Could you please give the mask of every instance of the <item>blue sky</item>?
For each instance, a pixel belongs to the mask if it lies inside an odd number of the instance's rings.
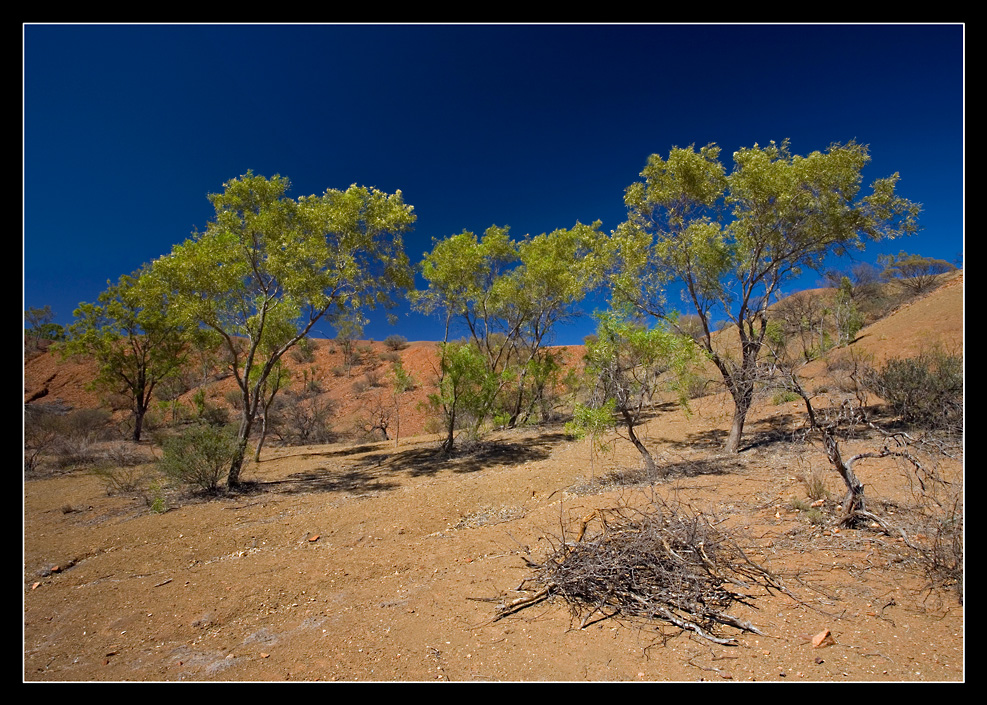
[[[637,179],[650,153],[666,154],[671,147],[717,143],[725,156],[742,147],[787,139],[799,155],[851,140],[870,145],[872,159],[863,176],[866,183],[899,171],[901,195],[923,204],[921,235],[867,248],[863,261],[901,250],[958,262],[964,248],[964,25],[931,25],[24,25],[23,30],[23,307],[50,305],[63,326],[81,301],[94,301],[107,283],[170,251],[214,215],[206,196],[245,171],[289,177],[294,197],[357,184],[402,192],[419,217],[405,248],[414,263],[438,239],[470,229],[480,235],[491,224],[508,225],[517,237],[600,220],[608,231],[624,219],[623,189]],[[440,322],[404,310],[396,327],[374,314],[365,336],[379,340],[394,332],[415,341],[441,338]],[[558,343],[579,343],[594,325],[587,317],[559,333]],[[810,274],[791,289],[814,286],[818,278]]]

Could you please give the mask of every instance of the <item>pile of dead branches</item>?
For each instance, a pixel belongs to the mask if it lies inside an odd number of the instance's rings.
[[[534,593],[501,606],[497,619],[554,596],[565,600],[584,627],[593,618],[618,617],[649,620],[661,620],[720,644],[736,642],[716,634],[723,626],[761,634],[754,626],[728,613],[731,606],[752,601],[758,589],[785,589],[763,568],[752,562],[729,535],[717,530],[703,514],[651,503],[644,511],[624,508],[591,513],[568,532],[573,539],[563,540],[542,565],[535,565],[538,574],[524,582],[539,586]],[[586,531],[591,522],[600,528],[591,534]]]

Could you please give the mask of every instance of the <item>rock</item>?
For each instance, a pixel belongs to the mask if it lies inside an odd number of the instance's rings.
[[[836,644],[835,640],[832,636],[830,630],[826,629],[812,637],[812,641],[813,649]]]

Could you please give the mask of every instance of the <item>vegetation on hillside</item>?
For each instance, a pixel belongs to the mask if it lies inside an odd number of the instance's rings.
[[[163,511],[162,487],[212,494],[240,489],[251,442],[256,463],[265,444],[325,444],[342,438],[329,386],[345,385],[363,411],[351,431],[364,440],[397,440],[407,394],[415,389],[441,438],[438,453],[475,451],[490,430],[566,420],[570,434],[629,441],[639,453],[647,482],[658,482],[665,474],[638,429],[668,403],[687,405],[688,398],[726,389],[734,406],[724,451],[740,452],[746,418],[761,391],[803,402],[805,439],[816,439],[847,489],[839,524],[893,530],[867,503],[853,464],[865,457],[895,457],[911,465],[924,490],[936,549],[924,549],[930,572],[956,583],[957,560],[962,564],[962,499],[950,502],[930,455],[963,437],[963,355],[939,348],[875,365],[853,348],[863,328],[940,283],[953,265],[903,252],[869,267],[823,273],[829,286],[782,297],[782,287],[801,272],[871,241],[914,233],[919,207],[896,194],[897,175],[876,181],[868,194],[860,196],[860,171],[869,159],[868,148],[851,143],[801,157],[784,144],[740,150],[728,175],[715,146],[671,150],[667,159],[654,155],[624,196],[629,218],[609,235],[595,223],[514,239],[506,227],[492,226],[480,238],[468,231],[436,242],[417,267],[425,286],[416,290],[403,240],[416,218],[401,196],[358,187],[291,199],[288,179],[245,174],[211,197],[216,212],[206,229],[80,307],[68,331],[52,325],[50,308],[25,310],[25,355],[46,346],[96,362],[93,383],[110,405],[129,407],[126,428],[133,448],[153,448],[159,459],[105,448],[114,433],[109,411],[71,410],[35,401],[24,409],[25,473],[85,467],[102,476],[110,491],[131,493]],[[442,318],[444,329],[428,378],[413,376],[403,365],[408,340],[395,334],[376,347],[361,339],[366,313],[403,295],[421,312]],[[650,597],[644,612],[701,633],[730,622],[727,597],[706,585],[684,603]],[[651,550],[616,542],[652,533],[651,545],[686,520],[662,508],[639,524],[604,527],[596,544],[619,560]],[[586,587],[587,542],[575,548],[566,544],[543,567],[544,597],[554,591],[571,597]],[[592,292],[611,302],[581,359],[553,344],[558,326],[575,315]],[[840,349],[853,361],[830,389],[809,389],[801,375],[806,365],[825,356],[835,372]],[[771,577],[731,553],[728,566],[708,556],[687,571]],[[684,284],[692,310],[686,316],[668,307],[664,291],[673,280]],[[334,325],[334,341],[312,341],[309,336],[319,320]],[[695,549],[696,533],[686,534],[661,560]],[[322,346],[331,346],[341,363],[324,370],[316,362]],[[874,448],[845,458],[846,442],[871,438]],[[718,331],[713,315],[724,315],[730,324]],[[629,585],[622,599],[644,599]],[[607,597],[608,610],[629,611]],[[580,576],[578,589],[563,574]]]

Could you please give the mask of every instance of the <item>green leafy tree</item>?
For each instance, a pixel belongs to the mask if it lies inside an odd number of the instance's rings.
[[[917,230],[919,206],[895,194],[898,174],[875,180],[868,194],[861,196],[861,172],[870,159],[868,147],[851,142],[804,156],[792,154],[788,142],[741,149],[733,154],[734,169],[728,175],[717,146],[672,148],[667,159],[651,154],[639,180],[624,191],[629,218],[614,233],[610,244],[616,265],[612,280],[614,295],[655,316],[666,317],[664,290],[670,281],[681,281],[686,299],[703,323],[701,340],[733,398],[735,412],[724,450],[737,452],[759,374],[758,362],[767,328],[767,308],[777,296],[782,284],[809,268],[819,270],[827,258],[863,248],[866,242],[907,235]],[[714,344],[713,315],[726,315],[739,339],[736,355]]]
[[[513,401],[507,400],[508,427],[516,425],[544,395],[546,385],[559,371],[557,355],[548,347],[558,326],[578,314],[576,307],[588,294],[600,285],[603,271],[599,260],[600,221],[588,225],[577,223],[572,229],[557,229],[549,233],[525,239],[518,244],[518,265],[503,277],[503,316],[507,323],[506,330],[517,333],[512,352],[515,363],[512,381],[514,388]]]
[[[130,275],[125,275],[99,295],[96,303],[81,303],[74,313],[75,321],[69,326],[68,339],[63,348],[64,353],[91,356],[98,365],[98,374],[92,385],[97,389],[125,395],[130,402],[134,418],[132,437],[134,441],[141,441],[145,417],[155,391],[159,384],[180,374],[193,340],[190,329],[168,316],[164,303],[164,292],[144,278],[146,267]]]
[[[395,424],[395,447],[398,447],[400,436],[400,395],[415,388],[416,384],[414,379],[410,373],[405,369],[400,359],[393,363],[391,370],[390,385],[393,396]]]
[[[491,405],[501,403],[506,424],[513,427],[543,385],[552,366],[551,354],[546,349],[558,324],[575,313],[575,307],[601,280],[599,222],[588,226],[578,223],[573,227],[513,242],[506,227],[490,226],[481,238],[468,231],[435,243],[433,250],[425,254],[420,270],[429,287],[414,293],[415,306],[425,313],[442,315],[445,327],[444,342],[448,342],[454,321],[463,324],[476,351],[482,356],[488,377],[496,386],[489,398]],[[485,416],[493,412],[492,407],[481,411]]]
[[[335,341],[340,347],[347,376],[350,372],[352,367],[359,359],[359,354],[356,349],[356,343],[363,334],[364,328],[362,322],[351,317],[344,317],[335,322],[336,334]]]
[[[209,195],[216,214],[206,228],[153,263],[152,275],[168,287],[170,308],[188,325],[202,326],[214,331],[224,340],[242,399],[238,443],[227,477],[227,488],[238,486],[248,440],[265,395],[265,388],[283,355],[308,334],[319,320],[339,321],[371,308],[392,303],[394,290],[411,286],[411,273],[401,238],[416,221],[412,207],[404,203],[400,190],[393,194],[354,185],[345,190],[328,190],[321,196],[286,197],[290,181],[278,175],[268,179],[251,172],[225,183],[223,192]]]
[[[653,456],[635,430],[645,414],[653,411],[657,403],[664,400],[663,395],[673,391],[683,406],[687,405],[688,381],[691,367],[702,358],[696,344],[689,336],[678,334],[663,326],[649,327],[633,320],[624,311],[612,311],[600,315],[595,339],[586,348],[586,373],[594,382],[590,408],[612,408],[628,439],[640,453],[645,469],[649,476],[655,476],[657,468]],[[579,408],[576,418],[588,418],[599,424],[592,415]]]
[[[591,473],[595,472],[595,459],[598,453],[609,450],[613,447],[613,439],[608,439],[608,435],[612,433],[615,427],[616,399],[611,398],[601,403],[577,404],[574,409],[572,418],[565,426],[567,433],[577,438],[590,437],[590,457]]]
[[[436,391],[430,394],[428,399],[432,409],[441,412],[445,436],[442,445],[443,452],[451,452],[455,445],[456,431],[465,426],[470,439],[478,437],[481,424],[488,413],[499,386],[498,376],[489,371],[483,354],[473,341],[443,342],[440,347],[440,367]]]

